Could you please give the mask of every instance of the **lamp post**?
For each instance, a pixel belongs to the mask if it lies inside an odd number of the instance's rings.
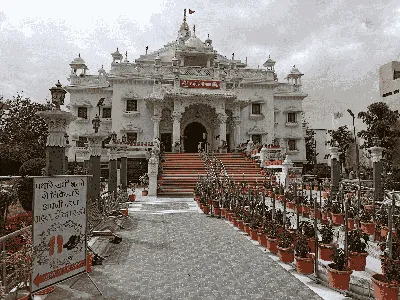
[[[101,166],[100,159],[102,151],[102,141],[107,138],[107,134],[99,132],[100,125],[101,121],[98,115],[92,120],[94,133],[87,135],[88,143],[90,151],[90,155],[89,174],[93,176],[89,181],[89,187],[88,194],[89,198],[96,199],[100,199],[100,188]],[[102,209],[102,205],[99,205],[100,209]]]
[[[56,85],[50,89],[52,100],[54,107],[52,110],[40,111],[36,113],[39,117],[43,118],[48,126],[48,134],[46,146],[46,162],[45,175],[48,176],[67,174],[65,167],[65,149],[67,144],[65,136],[67,127],[73,119],[77,118],[70,113],[71,112],[61,111],[60,106],[64,104],[65,94],[67,93],[62,87],[59,80]]]
[[[382,161],[382,154],[384,149],[385,151],[385,148],[378,146],[380,145],[380,141],[377,137],[373,137],[373,142],[374,146],[368,149],[369,150],[371,151],[371,156],[373,164],[373,181],[374,187],[373,208],[372,206],[373,212],[373,216],[375,222],[375,202],[381,200],[382,200],[383,196],[381,180],[383,164]]]
[[[110,141],[108,145],[105,146],[110,149],[109,164],[109,170],[108,187],[108,191],[113,193],[116,198],[117,192],[117,146],[118,148],[117,139],[117,134],[113,131],[110,136]]]
[[[356,134],[355,125],[355,114],[349,109],[347,109],[348,112],[352,118],[353,130],[354,141],[355,145],[356,157],[356,161],[357,167],[356,165],[357,178],[360,178],[360,167],[359,156],[359,152]]]

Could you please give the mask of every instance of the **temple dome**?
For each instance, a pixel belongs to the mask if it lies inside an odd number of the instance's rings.
[[[199,38],[194,35],[188,39],[185,43],[186,46],[190,48],[194,48],[199,50],[203,50],[205,47],[205,46],[204,42],[199,39]]]
[[[76,65],[81,65],[85,64],[85,61],[80,57],[80,53],[78,56],[79,57],[77,57],[70,63]]]

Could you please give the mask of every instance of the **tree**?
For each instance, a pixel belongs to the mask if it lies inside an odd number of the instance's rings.
[[[351,132],[346,125],[343,126],[341,126],[336,130],[328,130],[329,135],[330,133],[331,139],[328,141],[331,146],[335,143],[336,143],[340,153],[339,158],[340,163],[343,164],[346,162],[346,154],[347,150],[349,147],[350,143],[354,142],[354,139]]]
[[[48,132],[47,125],[43,119],[36,115],[36,112],[51,109],[51,103],[43,104],[36,103],[29,99],[18,94],[12,98],[4,101],[5,105],[8,106],[8,110],[0,110],[0,153],[2,154],[0,157],[0,171],[2,175],[7,175],[16,174],[20,166],[26,161],[33,158],[45,158],[45,149]],[[4,98],[0,97],[0,102]]]
[[[367,129],[358,132],[357,136],[363,138],[364,141],[360,148],[369,148],[374,146],[373,138],[376,137],[381,141],[381,146],[385,148],[384,154],[387,160],[390,160],[396,147],[396,138],[400,136],[400,131],[395,126],[400,116],[399,112],[390,110],[387,104],[383,102],[377,102],[370,105],[369,104],[367,112],[358,112],[358,118],[362,119],[363,123],[367,125]]]

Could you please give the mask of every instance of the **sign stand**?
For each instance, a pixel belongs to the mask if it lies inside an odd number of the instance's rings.
[[[86,272],[82,273],[79,277],[78,275],[77,278],[69,287],[70,288],[72,288],[73,284],[74,286],[75,284],[81,277],[81,275],[87,275],[87,276],[100,294],[101,295],[103,296],[103,294],[98,287],[91,277],[88,272]]]

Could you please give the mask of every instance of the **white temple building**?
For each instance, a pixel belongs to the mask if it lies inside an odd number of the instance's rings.
[[[68,79],[70,83],[65,88],[70,94],[70,111],[78,118],[69,125],[68,133],[71,145],[68,156],[70,161],[76,160],[80,162],[87,159],[86,134],[93,132],[92,120],[99,114],[101,122],[100,130],[106,132],[116,132],[119,138],[125,137],[128,143],[139,146],[128,153],[128,158],[145,158],[145,152],[139,145],[152,142],[157,136],[165,147],[165,151],[197,152],[199,143],[208,141],[210,149],[216,150],[223,145],[227,146],[227,151],[231,152],[240,144],[251,140],[265,144],[280,144],[295,164],[301,164],[305,161],[305,147],[302,123],[302,100],[308,95],[303,93],[301,79],[303,75],[294,65],[283,82],[279,82],[275,70],[275,61],[269,57],[263,65],[264,68],[252,69],[240,60],[235,60],[234,53],[230,59],[214,50],[213,43],[209,36],[204,42],[198,37],[195,26],[190,31],[185,12],[183,21],[178,32],[177,40],[169,43],[159,50],[142,55],[134,62],[128,61],[127,54],[123,55],[118,48],[112,55],[111,69],[107,72],[102,66],[96,75],[89,75],[87,65],[80,55],[70,63],[71,73]],[[102,161],[108,161],[107,148],[104,148]],[[101,98],[101,105],[97,106]]]

